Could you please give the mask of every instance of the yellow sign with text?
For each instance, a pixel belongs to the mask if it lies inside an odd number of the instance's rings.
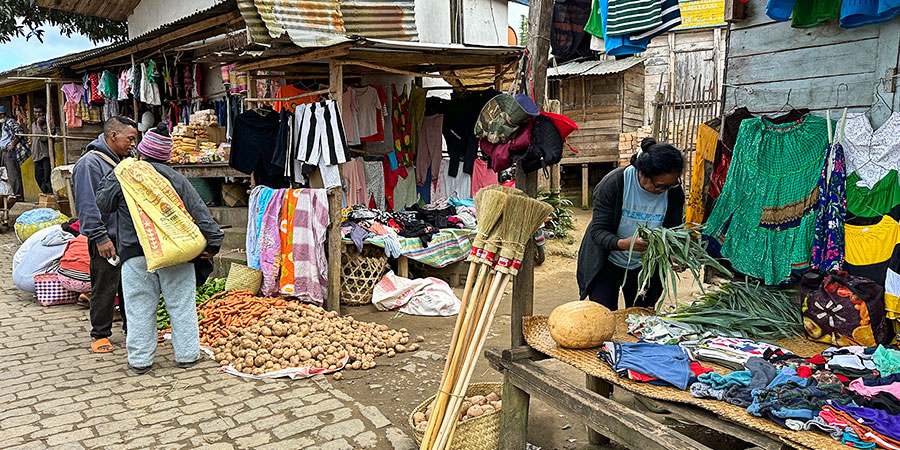
[[[725,0],[688,0],[679,2],[679,6],[682,19],[682,24],[675,28],[675,30],[704,27],[719,26],[726,25],[724,18],[724,14]]]

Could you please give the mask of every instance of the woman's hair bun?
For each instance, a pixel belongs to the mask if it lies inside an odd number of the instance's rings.
[[[657,144],[657,142],[654,138],[650,137],[647,137],[642,140],[641,145],[641,149],[645,151],[649,149],[652,146]]]
[[[169,130],[167,124],[165,122],[161,122],[153,129],[154,133],[158,134],[162,136],[170,137],[170,135]]]

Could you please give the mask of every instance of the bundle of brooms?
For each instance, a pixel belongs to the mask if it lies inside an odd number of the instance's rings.
[[[420,450],[449,449],[460,415],[460,408],[472,375],[478,355],[482,352],[485,340],[502,297],[510,281],[517,273],[524,255],[525,246],[552,210],[552,206],[544,202],[528,197],[520,190],[501,186],[493,186],[480,190],[474,198],[478,217],[478,231],[468,260],[470,265],[459,313],[453,334],[443,374],[430,421],[420,446]]]

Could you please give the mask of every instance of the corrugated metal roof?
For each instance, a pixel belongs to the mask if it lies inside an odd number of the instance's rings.
[[[382,0],[340,0],[340,10],[343,17],[344,25],[347,35],[396,40],[413,41],[418,39],[415,15],[415,0],[400,0],[389,2]]]
[[[547,70],[547,77],[554,77],[588,75],[602,75],[622,72],[644,61],[645,57],[632,57],[624,59],[596,60],[575,61],[566,63],[557,67],[550,66]]]
[[[253,0],[237,0],[238,8],[248,30],[248,37],[250,42],[267,42],[271,41],[268,30],[259,13]]]
[[[133,10],[139,4],[140,0],[108,0],[104,1],[88,0],[37,0],[36,4],[41,7],[72,12],[84,15],[99,17],[122,22],[126,20]]]

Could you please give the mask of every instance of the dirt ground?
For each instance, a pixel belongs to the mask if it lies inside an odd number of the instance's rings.
[[[362,307],[351,307],[341,311],[363,320],[385,323],[394,328],[407,327],[411,334],[425,336],[423,350],[413,354],[401,354],[378,365],[387,366],[392,370],[372,372],[347,372],[344,381],[339,382],[341,389],[357,398],[365,397],[378,405],[397,427],[406,423],[410,412],[421,402],[436,392],[456,317],[441,318],[412,316],[377,311],[369,305]],[[572,239],[548,240],[546,261],[535,269],[534,314],[547,316],[557,305],[578,299],[575,255],[591,216],[591,211],[575,208],[576,228],[571,234]],[[587,429],[564,411],[558,411],[539,401],[531,400],[529,420],[529,442],[544,449],[587,449]],[[510,319],[511,295],[509,291],[504,298],[493,324],[485,348],[501,349],[510,346]],[[579,385],[585,382],[583,372],[556,360],[542,363]],[[483,356],[478,362],[472,382],[502,382],[500,374],[489,367]],[[693,437],[719,448],[735,448],[734,442],[720,447],[719,437],[699,431],[690,433]],[[683,280],[678,290],[680,300],[687,300],[700,290],[691,280]],[[629,405],[634,401],[625,393],[618,393],[617,400]],[[603,448],[615,449],[621,447],[612,444]],[[384,374],[387,378],[377,378],[375,374]],[[664,417],[656,416],[657,420],[664,421]]]

